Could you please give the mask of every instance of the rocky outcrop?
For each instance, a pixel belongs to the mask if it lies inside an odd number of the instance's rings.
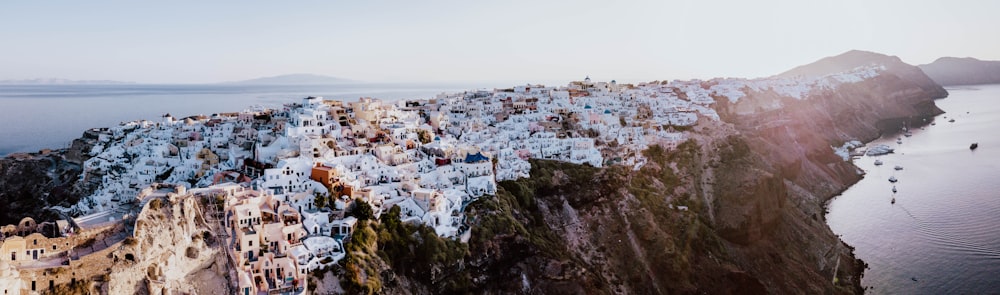
[[[31,217],[40,222],[52,221],[63,218],[54,211],[47,209],[51,206],[69,207],[75,204],[84,196],[90,194],[93,188],[84,181],[81,181],[82,164],[87,158],[87,153],[93,144],[93,140],[85,137],[73,141],[69,148],[57,150],[43,150],[36,153],[16,153],[0,159],[0,224],[13,224],[25,217]]]
[[[111,270],[109,294],[165,294],[170,292],[189,294],[222,294],[233,293],[229,289],[227,258],[201,210],[201,205],[197,197],[183,197],[171,196],[166,198],[156,198],[146,204],[136,220],[133,237],[127,238],[123,243],[122,249],[115,252],[113,258],[115,263]]]
[[[938,83],[945,86],[988,84],[993,84],[1000,83],[1000,61],[986,61],[968,57],[964,58],[948,57],[942,57],[929,64],[921,65],[918,67],[932,79]]]
[[[723,122],[703,120],[692,130],[692,139],[671,152],[654,147],[645,152],[650,161],[637,172],[621,167],[596,168],[556,162],[532,161],[531,178],[502,182],[497,198],[485,198],[468,206],[472,230],[468,253],[449,274],[430,281],[409,279],[410,275],[393,268],[380,269],[384,281],[405,282],[385,286],[384,293],[414,290],[441,292],[560,294],[586,293],[599,294],[799,294],[860,294],[864,263],[854,258],[852,248],[840,241],[824,222],[824,202],[862,178],[857,167],[835,155],[831,148],[851,139],[869,140],[907,124],[916,125],[941,112],[932,101],[948,94],[915,67],[903,64],[897,58],[862,52],[850,52],[839,57],[826,59],[813,66],[790,71],[789,75],[822,74],[874,63],[885,67],[877,77],[860,82],[843,84],[799,100],[769,91],[752,93],[736,102],[716,105]]]

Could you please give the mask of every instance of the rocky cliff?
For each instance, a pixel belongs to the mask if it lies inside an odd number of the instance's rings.
[[[401,242],[396,237],[414,234],[395,235],[382,223],[371,223],[353,243],[342,278],[350,292],[377,293],[680,294],[706,293],[711,294],[858,294],[865,263],[854,258],[851,247],[840,241],[824,222],[824,203],[862,177],[857,167],[833,154],[831,147],[852,139],[869,140],[907,124],[917,125],[941,111],[932,102],[948,93],[916,68],[884,55],[854,52],[791,71],[792,75],[816,74],[878,63],[886,69],[874,78],[811,94],[807,99],[786,98],[772,91],[754,92],[734,103],[719,96],[716,107],[724,121],[700,120],[689,141],[670,151],[654,146],[644,153],[651,160],[637,172],[623,167],[599,168],[547,161],[532,161],[531,178],[502,182],[498,196],[471,203],[468,212],[473,235],[467,245],[418,239]],[[421,253],[429,242],[437,251]],[[425,255],[437,258],[415,260]]]
[[[1000,83],[1000,61],[986,61],[968,57],[966,58],[943,57],[936,60],[932,63],[919,66],[928,76],[938,83],[945,86],[987,84],[993,84]]]
[[[46,209],[51,206],[69,207],[77,203],[81,197],[88,195],[93,189],[92,183],[81,181],[82,164],[86,159],[95,139],[85,136],[75,140],[69,148],[57,150],[43,150],[36,153],[17,153],[0,159],[0,225],[15,224],[24,217],[31,217],[39,222],[52,221],[62,218],[54,211]]]
[[[122,248],[114,253],[114,264],[111,269],[108,293],[113,294],[162,294],[168,291],[189,294],[223,294],[230,293],[229,287],[227,259],[218,239],[201,210],[202,205],[197,197],[184,197],[171,196],[164,198],[156,198],[148,202],[135,221],[134,236],[126,239],[122,244]]]
[[[869,140],[904,124],[917,125],[940,111],[932,100],[948,94],[917,68],[889,56],[853,51],[784,73],[785,77],[820,75],[876,64],[885,69],[874,78],[813,92],[808,97],[790,98],[772,90],[751,91],[737,102],[717,96],[714,106],[722,121],[702,120],[691,129],[690,139],[671,151],[655,145],[643,153],[649,161],[637,170],[620,166],[602,168],[533,159],[531,177],[502,183],[497,196],[481,198],[466,209],[471,233],[468,243],[437,237],[431,229],[400,222],[398,208],[384,214],[379,221],[361,221],[346,247],[348,255],[329,277],[326,270],[315,272],[310,285],[325,290],[336,289],[316,285],[341,283],[348,293],[374,293],[683,294],[764,294],[769,293],[860,294],[863,262],[854,259],[851,248],[840,241],[825,224],[823,203],[861,178],[856,167],[834,155],[831,148],[851,139]],[[193,293],[225,293],[225,261],[194,198],[161,198],[150,201],[136,223],[134,236],[113,254],[110,293],[154,293],[162,289]],[[11,206],[21,208],[74,202],[51,197],[52,190],[86,191],[88,186],[78,167],[86,150],[86,135],[77,149],[9,158],[0,163],[1,197],[14,198]],[[45,202],[36,206],[17,202]]]

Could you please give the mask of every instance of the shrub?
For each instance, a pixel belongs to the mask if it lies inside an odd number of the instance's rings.
[[[359,198],[353,202],[352,209],[350,215],[355,217],[361,220],[369,220],[374,219],[374,213],[371,205],[364,201]]]
[[[158,198],[154,198],[156,199],[151,200],[148,207],[154,210],[159,210],[162,206],[162,199]]]
[[[77,247],[89,247],[93,245],[96,241],[96,239],[94,238],[90,238],[77,245]]]

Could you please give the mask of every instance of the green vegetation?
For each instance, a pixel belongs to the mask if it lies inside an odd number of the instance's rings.
[[[56,294],[63,295],[67,294],[72,295],[78,294],[83,295],[90,294],[89,288],[90,282],[87,280],[77,280],[73,283],[67,284],[62,284],[54,286],[54,288],[42,291],[42,294]]]
[[[700,278],[697,266],[704,267],[703,257],[728,258],[724,244],[701,214],[704,210],[698,186],[701,178],[702,146],[690,139],[671,151],[655,145],[642,153],[652,162],[637,173],[625,167],[600,168],[546,160],[532,160],[531,177],[500,182],[497,195],[480,198],[465,208],[472,236],[467,245],[452,239],[440,238],[430,227],[402,222],[400,207],[392,207],[377,220],[362,220],[346,244],[347,256],[340,262],[344,273],[343,284],[348,293],[370,294],[394,291],[400,278],[427,288],[433,293],[473,293],[494,288],[472,278],[498,279],[516,263],[545,261],[556,262],[571,269],[590,269],[594,267],[575,255],[553,228],[558,226],[545,219],[553,207],[565,201],[575,210],[586,212],[603,224],[589,224],[592,231],[612,229],[607,239],[595,234],[597,251],[609,259],[619,260],[626,264],[637,263],[631,259],[644,259],[648,267],[629,267],[610,282],[581,273],[568,276],[578,279],[590,278],[598,280],[594,284],[621,284],[623,280],[634,286],[647,285],[649,280],[691,282]],[[628,247],[617,247],[628,231],[643,250],[640,258]],[[617,199],[633,195],[639,204],[625,205],[632,211],[608,213],[606,209],[623,206]],[[748,151],[735,140],[728,152],[734,157]],[[669,204],[689,206],[689,212],[669,208]],[[687,289],[670,287],[666,293]]]
[[[435,285],[442,276],[449,275],[443,270],[459,268],[468,252],[468,246],[458,241],[439,237],[432,228],[422,225],[415,225],[401,222],[400,207],[394,206],[380,218],[379,222],[361,221],[345,246],[348,255],[341,262],[345,272],[344,286],[349,293],[372,294],[380,292],[385,284],[381,275],[383,269],[391,266],[393,271],[401,275],[405,275],[427,285]],[[454,288],[443,286],[449,289]]]
[[[431,133],[426,130],[422,129],[418,129],[417,131],[418,137],[420,141],[422,144],[426,144],[430,143],[433,139],[433,137]]]
[[[722,163],[731,165],[743,161],[747,160],[750,153],[750,148],[746,141],[737,136],[728,136],[725,140],[723,144],[720,145],[718,152]]]
[[[225,195],[223,194],[216,194],[214,198],[214,202],[216,209],[217,212],[224,212],[225,200]]]
[[[315,205],[317,209],[327,207],[328,199],[328,198],[319,193],[315,193],[314,197],[314,205]]]
[[[162,173],[157,175],[154,181],[157,182],[163,182],[171,176],[175,168],[176,167],[170,167]]]
[[[358,198],[354,200],[354,201],[351,209],[349,215],[357,218],[362,221],[366,220],[370,220],[374,218],[374,213],[371,205],[361,199],[362,198]]]
[[[77,244],[77,247],[85,248],[86,247],[91,247],[96,241],[96,239],[92,237],[93,238],[90,238],[81,243]]]
[[[160,198],[153,198],[149,203],[149,208],[153,210],[158,210],[162,207],[163,203],[162,204],[163,200]]]

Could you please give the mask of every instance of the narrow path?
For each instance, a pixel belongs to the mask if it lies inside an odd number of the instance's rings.
[[[832,283],[835,284],[837,283],[837,272],[839,271],[839,267],[840,261],[839,256],[840,255],[836,256],[836,264],[833,273],[832,279]]]

